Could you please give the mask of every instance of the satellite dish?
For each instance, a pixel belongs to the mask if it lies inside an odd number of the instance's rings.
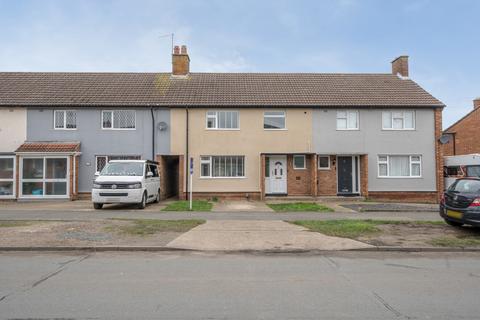
[[[160,131],[164,131],[166,130],[168,126],[166,122],[159,122],[157,125],[158,130]]]
[[[442,144],[445,144],[449,142],[451,138],[450,135],[443,135],[439,138],[439,142]]]

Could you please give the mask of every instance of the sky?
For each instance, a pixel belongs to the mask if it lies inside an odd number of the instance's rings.
[[[190,71],[195,72],[301,72],[386,73],[391,71],[391,60],[400,55],[410,55],[410,77],[446,105],[443,116],[444,129],[473,109],[472,100],[480,95],[480,25],[479,21],[480,1],[474,0],[315,0],[189,0],[0,0],[0,71],[150,72],[171,71],[171,38],[163,35],[174,33],[174,44],[187,45],[191,61]]]

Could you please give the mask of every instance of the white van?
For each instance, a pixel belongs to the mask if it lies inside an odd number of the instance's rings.
[[[146,160],[113,160],[108,162],[101,172],[97,172],[92,191],[92,201],[95,209],[101,209],[104,204],[119,203],[137,203],[140,209],[145,208],[146,204],[150,202],[160,202],[160,180],[157,162]]]
[[[466,154],[468,155],[446,156],[444,158],[444,175],[445,189],[448,189],[450,185],[454,183],[457,179],[465,177],[480,177],[480,154]]]

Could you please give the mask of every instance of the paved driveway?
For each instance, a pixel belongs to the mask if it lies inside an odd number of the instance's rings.
[[[208,251],[223,250],[306,250],[341,250],[367,248],[372,246],[354,240],[327,236],[319,233],[309,231],[305,228],[281,221],[252,221],[219,220],[215,221],[208,221],[204,224],[194,228],[170,242],[167,247]]]

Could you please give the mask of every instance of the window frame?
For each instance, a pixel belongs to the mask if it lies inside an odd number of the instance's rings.
[[[206,118],[205,125],[205,129],[207,130],[220,131],[236,131],[240,130],[240,112],[237,110],[207,110],[206,113],[205,120]],[[220,112],[222,112],[229,113],[227,112],[236,113],[237,115],[237,127],[235,128],[219,128],[219,120],[218,122]],[[209,118],[213,118],[214,119],[215,127],[211,128],[208,127],[208,122]],[[208,114],[210,113],[215,113],[213,116]]]
[[[287,127],[287,123],[286,114],[287,114],[285,110],[264,110],[263,115],[263,129],[266,131],[284,131],[288,130]],[[265,121],[266,113],[268,113],[269,112],[281,112],[283,113],[283,117],[282,115],[270,115],[266,117],[275,118],[284,118],[284,128],[265,128]]]
[[[111,154],[113,155],[95,155],[95,173],[99,172],[102,170],[98,170],[98,163],[97,159],[100,158],[106,158],[105,165],[110,161],[112,157],[122,157],[125,159],[112,159],[115,160],[141,160],[141,156],[139,155],[117,155]]]
[[[61,110],[53,110],[54,115],[53,122],[53,126],[54,130],[69,130],[67,131],[77,130],[78,126],[77,125],[77,110],[71,110],[63,109]],[[67,128],[67,112],[75,112],[75,128]],[[56,124],[57,112],[62,112],[63,114],[63,127],[59,128],[56,127]]]
[[[12,199],[16,198],[16,189],[17,185],[16,172],[16,156],[14,155],[0,155],[0,159],[11,159],[13,163],[13,167],[12,178],[0,178],[0,182],[11,182],[12,184],[12,195],[0,195],[0,199]]]
[[[382,130],[389,131],[415,131],[416,129],[416,111],[414,110],[407,110],[401,109],[403,110],[384,110],[381,112]],[[397,129],[399,128],[394,128],[394,119],[399,119],[398,117],[394,117],[394,112],[401,113],[399,112],[403,113],[401,118],[403,121],[403,128]],[[405,114],[411,112],[412,114],[412,121],[413,127],[411,128],[406,128],[405,125],[405,118],[406,120]],[[385,127],[384,118],[384,114],[386,113],[390,113],[390,119],[391,127]]]
[[[306,155],[293,155],[292,160],[292,165],[294,170],[306,170]],[[296,157],[302,157],[303,159],[303,167],[296,167],[295,160]]]
[[[136,114],[136,110],[128,109],[116,109],[112,110],[102,110],[101,113],[101,129],[104,130],[127,131],[137,130]],[[120,112],[123,111],[133,112],[134,118],[134,128],[115,128],[114,125],[115,121],[114,120],[115,114],[116,112]],[[104,125],[104,114],[107,112],[111,112],[112,116],[111,121],[111,125],[113,125],[109,128],[105,128]]]
[[[331,160],[329,155],[318,155],[317,158],[318,165],[317,166],[318,170],[330,170],[331,168]],[[328,160],[328,167],[321,167],[320,164],[320,158],[327,158]]]
[[[377,157],[377,178],[384,179],[415,179],[422,178],[423,174],[423,169],[422,160],[423,156],[418,154],[379,154]],[[390,176],[390,157],[394,157],[397,156],[409,156],[409,176]],[[413,165],[419,164],[420,175],[412,175],[412,169]],[[387,168],[387,176],[380,175],[380,165],[384,164]],[[387,157],[386,161],[380,161],[380,157]],[[413,157],[419,157],[419,160],[412,160]]]
[[[343,110],[337,110],[336,113],[336,130],[339,131],[359,131],[360,129],[360,119],[359,110],[351,109],[347,109]],[[350,128],[348,127],[349,123],[349,114],[350,114],[355,112],[356,116],[356,122],[357,126],[354,128]],[[346,121],[346,128],[339,128],[338,125],[338,119],[345,119]],[[346,113],[346,117],[339,117],[339,112],[343,112]]]
[[[62,199],[70,197],[70,188],[72,187],[70,182],[70,156],[66,155],[40,155],[36,156],[21,156],[19,160],[19,198],[27,199],[50,198],[62,198]],[[42,159],[43,163],[43,174],[42,178],[34,179],[36,178],[23,178],[23,168],[25,159]],[[66,159],[66,174],[65,178],[46,178],[47,159]],[[46,195],[46,183],[62,183],[66,183],[66,195]],[[42,195],[35,195],[23,194],[23,183],[27,182],[38,183],[42,183]]]
[[[199,178],[202,179],[244,179],[247,177],[246,172],[246,157],[243,155],[213,155],[205,156],[207,155],[203,155],[201,156],[200,157],[200,165]],[[243,175],[241,176],[213,176],[213,158],[216,157],[239,157],[243,158]],[[209,176],[206,176],[202,175],[202,164],[207,164],[209,167]],[[201,159],[204,158],[208,158],[208,160],[206,159]]]

